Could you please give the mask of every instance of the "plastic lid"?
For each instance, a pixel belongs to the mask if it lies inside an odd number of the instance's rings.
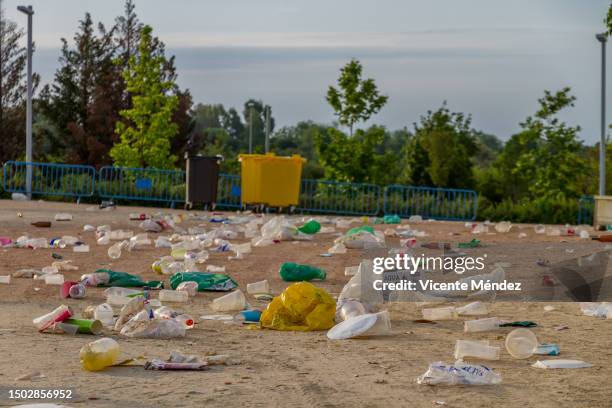
[[[330,329],[327,334],[328,339],[339,340],[346,339],[358,336],[364,333],[374,326],[377,320],[376,314],[364,314],[351,318],[340,323]]]

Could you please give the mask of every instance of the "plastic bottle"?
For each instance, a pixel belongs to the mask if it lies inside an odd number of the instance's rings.
[[[122,250],[127,248],[129,244],[128,241],[121,241],[123,242],[116,243],[109,247],[108,252],[108,256],[112,259],[117,259],[121,257]]]
[[[38,221],[36,222],[32,222],[31,225],[35,227],[42,228],[50,228],[51,226],[51,222],[45,221]]]
[[[211,305],[212,310],[220,312],[227,311],[243,310],[246,305],[246,298],[240,289],[218,298],[214,299]]]
[[[448,365],[442,362],[436,362],[431,364],[426,372],[416,380],[418,384],[435,385],[487,385],[500,384],[502,380],[501,376],[484,366],[468,364],[458,360],[454,365]]]
[[[184,325],[186,329],[191,329],[193,328],[195,324],[194,319],[190,316],[186,314],[177,315],[174,319]]]
[[[79,284],[72,285],[69,290],[69,296],[76,299],[85,297],[86,291],[85,285],[78,283]]]
[[[302,233],[310,235],[315,234],[320,231],[321,227],[320,223],[315,220],[310,220],[300,227],[297,229]]]
[[[106,327],[112,327],[114,324],[114,313],[112,308],[108,303],[104,303],[95,307],[93,314],[94,319],[98,320]]]
[[[488,341],[457,340],[456,343],[454,358],[459,359],[466,357],[476,358],[490,360],[499,360],[500,356],[500,348],[498,347],[489,346]]]
[[[64,282],[64,276],[61,274],[48,274],[50,275],[45,275],[44,280],[46,285],[62,285]]]
[[[71,214],[67,213],[59,213],[55,215],[55,221],[70,221],[74,218],[73,217]]]
[[[314,279],[318,279],[323,280],[326,278],[326,273],[324,270],[308,265],[302,265],[294,263],[287,262],[282,264],[279,273],[281,277],[284,281],[292,282],[301,281],[309,281]]]
[[[58,248],[63,249],[67,246],[65,241],[64,241],[60,238],[55,238],[50,240],[50,247],[54,248]]]
[[[114,364],[118,360],[120,353],[120,348],[118,343],[114,340],[110,338],[103,338],[90,343],[89,343],[81,348],[80,355],[82,367],[86,370],[91,371],[99,371]]]
[[[162,302],[188,302],[188,293],[184,291],[168,290],[164,289],[159,292],[159,300]]]

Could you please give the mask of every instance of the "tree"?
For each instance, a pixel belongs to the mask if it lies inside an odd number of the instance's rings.
[[[172,122],[172,116],[178,105],[178,96],[172,92],[175,88],[175,84],[164,76],[164,69],[168,63],[165,57],[158,53],[152,53],[155,49],[152,34],[152,29],[148,26],[142,28],[138,54],[130,57],[128,68],[123,74],[127,87],[128,92],[132,95],[132,108],[120,111],[121,115],[129,124],[122,122],[117,123],[116,131],[120,136],[121,141],[112,148],[110,153],[116,165],[130,167],[146,167],[169,168],[173,167],[177,157],[171,153],[171,142],[178,132],[178,125]]]
[[[262,100],[249,99],[244,105],[243,116],[245,125],[245,134],[241,147],[244,151],[248,151],[249,141],[249,135],[252,125],[252,137],[253,151],[263,152],[265,143],[265,125],[266,109],[269,109],[270,113],[270,133],[273,132],[275,125],[275,121],[272,115],[272,109],[269,105],[265,105]]]
[[[74,37],[74,47],[70,47],[67,40],[62,38],[62,48],[60,60],[61,67],[56,71],[54,82],[42,89],[40,106],[41,112],[57,131],[48,133],[57,137],[53,142],[54,149],[48,153],[54,155],[62,155],[68,162],[98,165],[110,163],[108,151],[116,140],[114,136],[114,126],[119,117],[118,113],[121,107],[121,84],[119,80],[119,68],[113,63],[115,48],[112,40],[113,30],[107,31],[102,23],[98,24],[97,31],[90,14],[86,13],[84,19],[80,21],[79,28]]]
[[[17,159],[24,154],[25,126],[25,107],[27,92],[26,74],[27,50],[19,44],[25,34],[18,28],[16,23],[5,18],[1,0],[0,1],[0,141],[0,162]],[[34,74],[34,85],[37,86],[39,80],[38,75]]]
[[[353,136],[353,129],[355,124],[361,121],[366,121],[373,115],[379,112],[382,107],[387,103],[388,97],[380,94],[376,85],[373,79],[362,79],[362,65],[358,60],[353,59],[343,67],[338,82],[339,90],[330,85],[327,94],[327,100],[334,110],[340,124],[349,127],[349,135]]]
[[[442,107],[435,112],[429,111],[426,116],[421,117],[419,124],[415,124],[415,134],[414,139],[407,149],[408,161],[411,166],[411,178],[413,183],[425,184],[430,180],[432,184],[439,187],[454,188],[472,188],[474,184],[473,163],[472,158],[477,151],[477,147],[474,135],[474,131],[471,127],[471,118],[461,113],[450,112],[445,102]]]
[[[534,115],[527,118],[521,125],[522,131],[517,137],[519,145],[524,149],[517,161],[512,173],[521,175],[529,180],[529,192],[533,198],[579,197],[582,193],[579,181],[586,168],[586,164],[582,153],[583,149],[582,142],[577,138],[581,128],[568,126],[558,118],[558,113],[566,108],[574,106],[575,97],[571,93],[570,87],[566,87],[554,93],[545,90],[544,96],[538,100],[540,108]]]

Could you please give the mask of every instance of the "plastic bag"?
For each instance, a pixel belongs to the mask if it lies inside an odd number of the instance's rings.
[[[275,297],[262,314],[260,321],[261,327],[275,330],[290,331],[301,331],[326,330],[334,326],[336,303],[334,299],[325,291],[307,282],[299,282],[291,285],[286,289],[280,295]]]
[[[172,289],[176,289],[180,283],[188,281],[193,281],[198,283],[198,291],[230,291],[234,289],[239,285],[227,275],[221,274],[198,272],[179,272],[171,276],[170,281]]]
[[[448,365],[442,362],[436,362],[431,364],[426,372],[417,379],[417,384],[436,385],[485,385],[500,384],[502,380],[501,376],[485,366],[468,364],[460,360],[453,365]]]
[[[95,271],[94,275],[101,274],[106,275],[100,280],[95,279],[96,282],[101,282],[94,286],[110,287],[108,286],[129,287],[140,287],[159,288],[163,288],[163,282],[159,281],[144,281],[141,277],[124,272],[118,272],[106,269],[100,269]],[[108,280],[106,278],[107,275]]]
[[[121,330],[121,335],[134,338],[165,338],[184,337],[186,333],[186,328],[184,324],[174,319],[161,319],[139,320],[134,319],[129,321]]]

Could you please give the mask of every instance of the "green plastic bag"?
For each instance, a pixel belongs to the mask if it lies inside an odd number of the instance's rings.
[[[308,265],[302,265],[294,263],[288,262],[282,264],[280,268],[279,273],[281,277],[284,281],[292,282],[303,281],[309,281],[313,279],[317,279],[324,280],[326,277],[326,273],[324,270]]]
[[[458,244],[458,248],[476,248],[481,246],[480,243],[480,241],[476,239],[472,239],[470,242],[460,243]]]
[[[320,223],[315,220],[311,220],[306,223],[297,229],[301,232],[305,234],[312,235],[317,233],[320,231],[321,227]]]
[[[173,290],[182,282],[191,281],[198,283],[198,291],[230,291],[238,287],[238,284],[227,275],[223,274],[219,274],[199,272],[178,272],[171,276],[170,283]]]
[[[392,214],[394,215],[385,215],[383,218],[384,225],[385,224],[400,224],[401,222],[401,218],[396,214]]]
[[[107,274],[109,278],[107,283],[100,284],[97,286],[108,287],[146,287],[155,289],[159,289],[163,288],[163,282],[159,281],[145,281],[140,277],[136,275],[131,274],[124,272],[120,272],[114,271],[107,269],[100,269],[95,271],[96,274],[101,273]]]
[[[355,227],[347,231],[346,236],[351,236],[357,234],[361,232],[369,232],[370,234],[374,234],[374,230],[373,227],[365,225],[366,226]]]

